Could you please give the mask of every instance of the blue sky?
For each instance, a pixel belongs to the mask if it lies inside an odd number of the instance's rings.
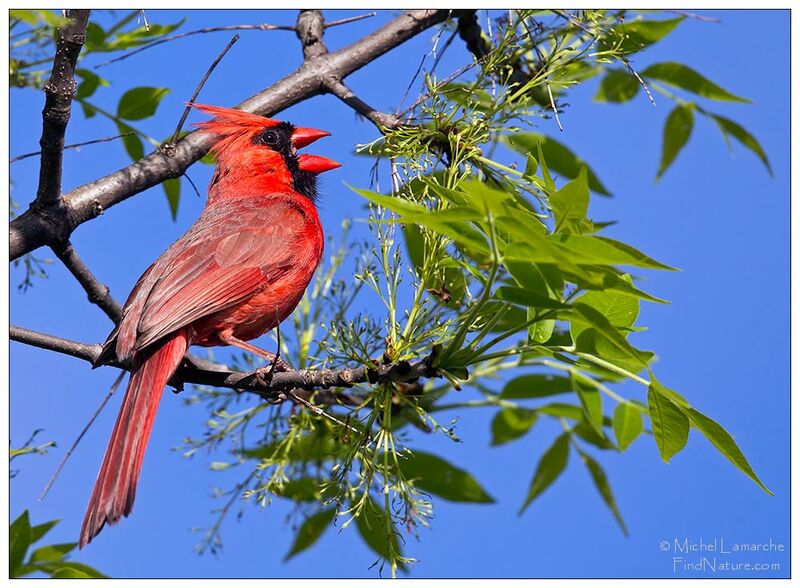
[[[432,529],[408,540],[405,550],[419,559],[414,576],[679,577],[708,574],[675,569],[672,548],[662,552],[660,542],[679,540],[786,544],[786,552],[746,556],[717,554],[719,560],[781,565],[777,571],[716,573],[723,577],[786,577],[789,573],[789,11],[708,11],[720,24],[688,20],[664,41],[635,59],[636,69],[661,61],[682,61],[753,104],[714,103],[711,110],[737,120],[760,140],[776,173],[771,178],[757,159],[738,145],[730,153],[712,122],[698,119],[689,144],[659,183],[655,182],[663,122],[672,105],[660,97],[655,108],[641,95],[624,107],[593,103],[597,80],[571,94],[561,134],[553,121],[541,121],[538,129],[560,139],[591,164],[615,198],[592,200],[591,218],[619,221],[606,232],[683,271],[646,274],[646,290],[673,301],[671,305],[644,304],[639,322],[650,330],[634,335],[637,346],[658,351],[657,376],[730,431],[774,497],[769,497],[725,460],[705,439],[693,432],[686,450],[665,465],[650,437],[641,438],[623,454],[600,454],[631,535],[625,538],[597,495],[582,465],[573,458],[564,476],[521,517],[516,515],[541,452],[551,442],[556,430],[543,422],[521,441],[489,449],[491,411],[459,414],[460,444],[425,435],[413,443],[470,470],[498,502],[474,507],[437,500]],[[240,476],[208,471],[207,464],[221,454],[184,459],[174,450],[185,436],[201,434],[205,413],[166,393],[149,447],[133,516],[103,533],[79,558],[114,577],[374,576],[373,557],[354,530],[329,529],[316,547],[283,564],[293,537],[286,506],[278,501],[263,511],[248,505],[240,522],[230,517],[223,530],[224,552],[216,557],[192,552],[200,537],[190,529],[212,523],[210,490],[233,483]],[[55,542],[74,541],[119,403],[118,397],[92,427],[44,503],[35,500],[57,463],[107,391],[117,372],[107,368],[93,371],[77,360],[15,344],[11,348],[11,442],[17,447],[38,427],[60,446],[45,457],[25,457],[15,462],[22,471],[11,483],[11,517],[28,508],[34,523],[63,518],[48,538]],[[77,252],[122,301],[142,271],[199,215],[203,203],[185,182],[178,217],[173,223],[160,186],[106,211],[102,218],[79,227],[72,239]],[[170,133],[196,83],[231,36],[220,33],[190,37],[99,70],[113,84],[97,93],[98,103],[112,108],[126,89],[142,85],[171,87],[156,115],[139,126],[157,138]],[[343,218],[363,216],[361,200],[343,185],[368,187],[370,160],[352,156],[353,146],[374,139],[377,131],[332,97],[318,97],[283,112],[278,118],[330,131],[333,136],[314,145],[314,152],[339,160],[344,167],[325,175],[320,213],[328,233],[337,234]],[[50,265],[47,278],[22,295],[15,286],[23,277],[18,269],[11,271],[11,320],[14,324],[86,342],[102,341],[112,326],[63,267]],[[266,87],[299,65],[300,46],[289,32],[245,32],[202,91],[201,102],[232,106]],[[347,83],[366,101],[380,109],[393,109],[433,36],[431,30],[350,77]],[[65,154],[64,190],[69,190],[130,163],[120,144],[108,143]],[[150,22],[168,23],[186,17],[182,30],[229,24],[295,22],[293,12],[201,11],[147,11]],[[43,95],[16,90],[11,93],[10,154],[38,150]],[[38,161],[33,158],[12,165],[12,197],[24,207],[35,192]],[[66,136],[69,143],[115,134],[113,126],[99,116],[86,121],[77,107]],[[391,11],[326,32],[326,42],[332,50],[388,21]],[[469,58],[457,41],[438,67],[448,73]],[[747,42],[755,29],[769,36],[770,59]],[[212,169],[198,164],[188,172],[203,193]],[[642,400],[643,388],[626,384],[618,392]],[[354,11],[330,11],[329,19],[352,15]],[[45,367],[49,377],[34,378]]]

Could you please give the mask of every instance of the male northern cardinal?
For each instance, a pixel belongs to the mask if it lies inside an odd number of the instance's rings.
[[[216,168],[210,184],[205,209],[194,225],[161,255],[139,279],[124,306],[122,318],[105,343],[95,367],[115,359],[131,362],[131,378],[88,506],[79,539],[81,549],[105,527],[130,514],[147,443],[164,387],[173,375],[190,345],[210,346],[233,345],[272,361],[275,356],[246,342],[275,328],[298,304],[320,260],[325,240],[315,205],[317,174],[341,166],[336,162],[320,156],[295,154],[297,150],[330,133],[304,128],[237,110],[194,104],[197,108],[216,117],[197,126],[219,138],[212,149],[216,156]]]

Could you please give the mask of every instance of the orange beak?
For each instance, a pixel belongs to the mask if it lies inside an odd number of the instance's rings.
[[[303,154],[298,157],[298,162],[300,170],[316,174],[331,170],[340,167],[340,163],[321,156]],[[322,138],[331,135],[328,132],[310,128],[295,128],[292,134],[292,144],[297,149],[302,148]]]
[[[292,134],[292,142],[295,148],[300,149],[322,138],[331,135],[328,132],[310,128],[295,128]]]
[[[341,167],[340,163],[322,156],[303,154],[298,157],[299,170],[317,174]]]

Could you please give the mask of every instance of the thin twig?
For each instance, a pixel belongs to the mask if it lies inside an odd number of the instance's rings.
[[[265,23],[258,25],[237,25],[217,27],[210,27],[182,33],[163,38],[141,46],[129,52],[94,66],[94,70],[125,59],[126,59],[143,51],[162,44],[194,35],[216,32],[247,30],[255,30],[268,31],[272,30],[291,31],[295,31],[295,27],[287,25],[273,25]]]
[[[113,141],[136,133],[131,131],[118,135],[101,138],[63,146],[63,150],[74,149],[78,149],[84,146]],[[12,163],[42,154],[42,151],[37,151],[24,154],[14,157],[9,160],[9,163]]]
[[[358,21],[368,18],[376,16],[378,12],[370,12],[359,15],[340,19],[324,23],[324,28],[329,28],[341,25],[347,24]]]
[[[652,105],[656,107],[656,102],[648,86],[640,76],[633,68],[630,64],[627,59],[623,59],[622,61],[625,66],[628,70],[630,74],[634,76],[637,80],[646,93]]]
[[[190,177],[185,171],[182,175],[190,184],[194,190],[198,198],[201,198],[201,195],[197,187]]]
[[[239,39],[240,35],[236,33],[208,69],[198,85],[188,103],[194,103],[197,97],[211,74],[219,63],[231,48]],[[186,106],[173,135],[168,145],[174,145],[189,113],[192,106]]]
[[[125,375],[125,371],[121,370],[118,376],[112,385],[108,393],[99,406],[93,415],[80,433],[62,459],[43,490],[39,498],[39,502],[43,501],[52,486],[69,458],[75,450],[77,446],[104,408],[121,383]]]
[[[683,16],[689,18],[694,19],[705,22],[714,23],[718,23],[722,22],[721,19],[706,16],[694,13],[681,10],[670,9],[666,11]]]
[[[146,32],[150,32],[150,26],[147,19],[145,10],[144,9],[140,9],[140,11],[143,21]]]
[[[556,106],[550,84],[548,82],[546,85],[549,97],[551,107],[554,113],[556,121],[561,132],[563,132],[563,127],[560,120],[557,107]]]
[[[320,407],[302,398],[292,391],[289,391],[287,394],[290,399],[303,405],[315,414],[343,427],[350,430],[350,431],[360,435],[363,432],[342,421],[324,410]],[[371,436],[367,433],[367,445],[372,442]]]

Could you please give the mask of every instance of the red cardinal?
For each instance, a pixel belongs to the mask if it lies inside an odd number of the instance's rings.
[[[147,443],[163,390],[191,345],[209,346],[232,345],[273,361],[274,355],[245,342],[269,331],[291,314],[303,295],[322,256],[324,237],[315,205],[316,175],[341,164],[315,155],[296,155],[296,150],[330,134],[227,108],[193,105],[217,118],[197,125],[219,139],[213,148],[217,162],[205,209],[195,224],[158,258],[139,279],[125,304],[121,321],[108,338],[95,365],[102,365],[114,358],[132,365],[130,381],[89,503],[78,542],[84,548],[107,524],[113,524],[131,512]]]

